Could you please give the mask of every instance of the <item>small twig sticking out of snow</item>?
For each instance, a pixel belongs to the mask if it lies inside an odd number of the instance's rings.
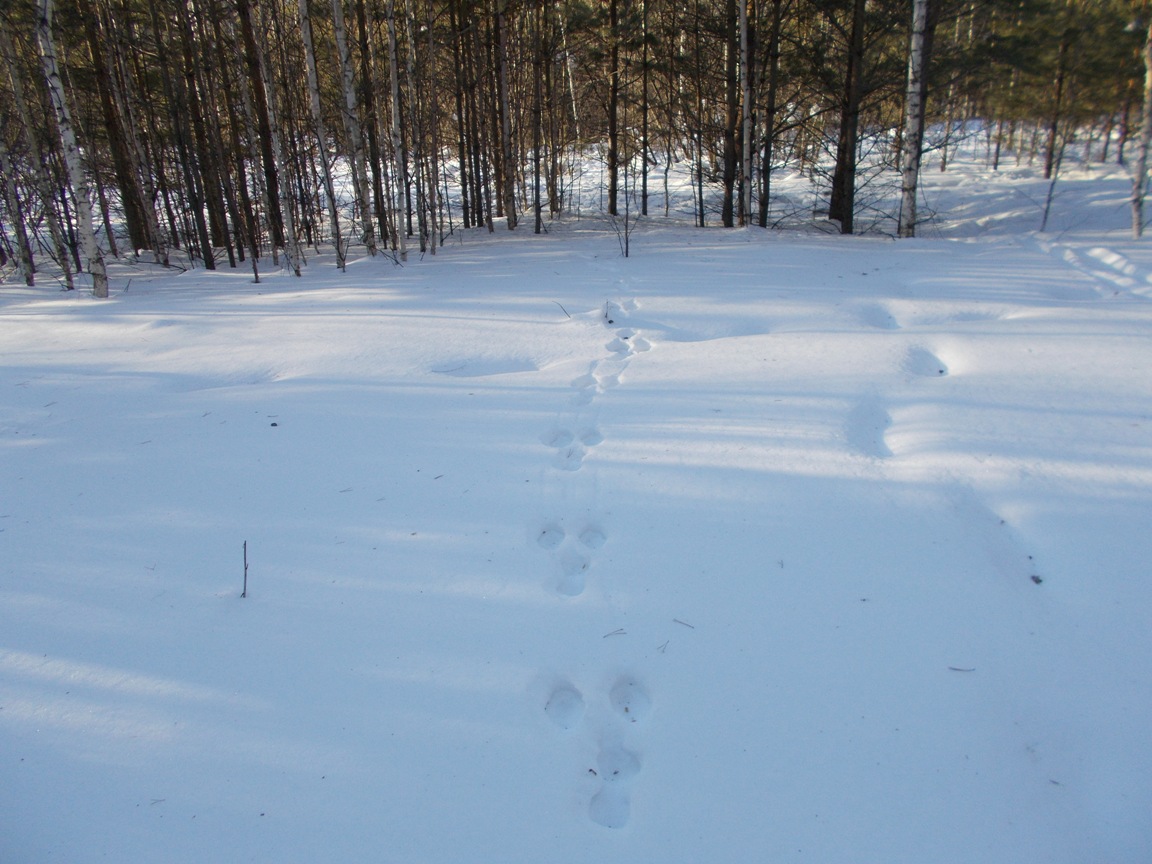
[[[243,588],[241,596],[242,598],[246,598],[247,588],[248,562],[247,555],[247,542],[244,540],[243,547]]]
[[[691,629],[695,629],[694,626],[686,622],[676,618],[673,619],[674,622],[682,625]]]
[[[570,320],[571,316],[567,311],[564,306],[557,301],[552,301],[560,308]]]

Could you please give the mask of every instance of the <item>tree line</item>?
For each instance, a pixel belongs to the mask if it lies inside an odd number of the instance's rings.
[[[924,128],[939,130],[930,153],[946,169],[952,131],[980,117],[994,168],[1008,151],[1040,159],[1051,174],[1069,146],[1083,146],[1087,158],[1124,160],[1144,142],[1145,0],[16,0],[0,8],[0,262],[32,286],[40,261],[50,257],[68,288],[77,272],[90,272],[96,293],[107,293],[103,257],[149,256],[165,265],[175,257],[202,267],[250,267],[258,280],[263,260],[298,274],[311,250],[333,249],[342,268],[351,245],[404,260],[411,249],[430,254],[457,228],[544,230],[548,221],[571,209],[578,166],[594,151],[603,162],[602,208],[609,217],[668,212],[670,172],[678,165],[690,169],[695,224],[772,226],[779,214],[772,180],[786,170],[808,173],[830,220],[852,234],[869,205],[859,194],[876,171],[892,168],[902,173],[901,235],[915,233],[915,182],[926,154]]]

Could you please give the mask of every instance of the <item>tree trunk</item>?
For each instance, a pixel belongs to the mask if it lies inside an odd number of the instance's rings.
[[[740,4],[739,24],[740,36],[740,71],[742,98],[742,122],[741,189],[742,197],[739,212],[739,223],[742,227],[747,224],[751,217],[752,197],[752,144],[753,134],[752,123],[753,117],[752,108],[753,96],[751,58],[751,37],[748,18],[748,4],[752,0],[737,0]]]
[[[440,115],[439,94],[439,87],[433,83],[429,108],[432,121],[429,125],[429,154],[427,162],[427,187],[428,225],[431,255],[435,255],[437,247],[443,240],[442,225],[441,199],[437,180],[440,174],[440,129],[437,121]],[[434,70],[437,62],[434,21],[434,15],[431,4],[426,7],[427,53],[427,67]]]
[[[388,0],[386,10],[386,20],[388,36],[388,45],[392,108],[391,141],[396,169],[395,188],[396,226],[394,246],[398,251],[401,261],[406,261],[407,255],[405,231],[400,227],[404,192],[407,186],[407,173],[404,159],[400,124],[402,109],[400,91],[394,0]]]
[[[119,91],[120,83],[110,56],[115,50],[114,43],[102,26],[103,18],[95,3],[91,3],[83,16],[85,25],[85,32],[94,65],[98,64],[96,84],[115,175],[123,209],[125,222],[133,252],[154,247],[156,239],[149,231],[144,194],[138,179],[142,174],[141,166],[136,164],[127,142],[126,124],[120,110],[125,100]]]
[[[376,217],[375,236],[386,242],[387,234],[385,220],[386,201],[383,190],[382,164],[378,134],[379,122],[376,97],[374,56],[368,28],[368,18],[365,0],[356,0],[357,38],[361,81],[360,92],[364,118],[364,133],[367,145],[367,158],[371,173],[373,208]]]
[[[761,188],[759,206],[759,227],[767,227],[771,192],[771,174],[774,157],[775,131],[779,86],[780,39],[783,0],[772,0],[772,7],[769,43],[769,62],[767,92],[767,104],[765,109],[763,149],[760,170]]]
[[[841,234],[852,234],[854,229],[854,203],[860,106],[862,97],[865,13],[867,0],[853,0],[853,18],[851,28],[843,97],[841,107],[841,119],[835,168],[833,178],[828,218],[840,221]]]
[[[200,179],[197,172],[194,155],[190,148],[185,92],[182,75],[173,76],[168,64],[161,64],[161,77],[178,164],[183,177],[183,194],[187,201],[182,214],[186,220],[185,231],[190,261],[197,247],[206,269],[216,269],[207,225],[205,221]],[[148,4],[154,32],[159,46],[166,29],[162,26],[157,4],[154,0]],[[186,223],[189,218],[193,221],[191,227]]]
[[[406,38],[407,49],[406,78],[410,97],[408,101],[408,123],[411,139],[410,153],[414,169],[412,176],[415,195],[415,212],[417,217],[419,250],[423,255],[427,250],[427,242],[429,238],[428,219],[429,208],[426,192],[426,180],[424,168],[428,162],[425,157],[426,141],[419,111],[424,102],[422,82],[417,73],[416,38],[415,21],[411,9],[405,19],[407,27]]]
[[[517,223],[515,195],[515,174],[513,159],[513,152],[507,69],[508,64],[507,33],[508,24],[505,14],[506,0],[496,0],[496,15],[498,62],[498,95],[501,129],[502,176],[503,180],[503,202],[508,230],[514,229]]]
[[[258,135],[263,175],[263,185],[266,195],[270,240],[271,245],[276,249],[286,248],[284,220],[280,204],[280,183],[277,171],[277,160],[272,139],[269,102],[270,96],[268,89],[270,81],[265,72],[262,52],[256,42],[250,0],[235,0],[248,74]]]
[[[723,227],[733,227],[735,223],[734,217],[735,203],[734,189],[738,171],[737,131],[740,119],[738,62],[740,50],[740,40],[738,6],[743,4],[744,0],[725,0],[725,55],[724,70],[726,111],[723,132],[722,173],[723,193],[721,217]],[[703,70],[697,70],[698,75],[703,74]]]
[[[1131,202],[1132,220],[1132,235],[1135,240],[1142,236],[1144,223],[1143,210],[1148,164],[1149,149],[1152,144],[1152,23],[1150,23],[1143,48],[1143,59],[1145,69],[1142,118],[1137,160],[1134,170]]]
[[[472,227],[473,216],[471,198],[471,169],[465,96],[467,86],[462,58],[464,50],[462,29],[458,14],[459,0],[450,0],[448,7],[452,36],[452,51],[455,111],[457,135],[456,139],[463,226],[466,229]]]
[[[543,70],[544,62],[542,44],[543,11],[538,3],[532,12],[533,93],[532,124],[534,233],[539,234],[543,232],[542,208],[542,191],[541,176],[543,137]]]
[[[270,69],[270,64],[261,47],[253,43],[258,75],[258,86],[253,87],[255,92],[262,92],[266,95],[265,112],[259,116],[266,117],[268,124],[268,143],[273,159],[272,179],[280,178],[274,187],[278,194],[279,209],[282,220],[284,250],[288,265],[294,276],[300,277],[303,256],[301,252],[295,212],[291,198],[292,177],[288,167],[288,158],[277,114],[277,95]],[[273,187],[269,187],[269,194],[271,198]],[[264,12],[262,8],[261,13],[262,21]]]
[[[37,17],[37,34],[42,69],[52,105],[72,193],[77,207],[77,228],[87,270],[92,277],[94,297],[108,298],[109,288],[105,263],[94,232],[88,186],[57,62],[56,52],[51,30],[53,0],[38,0]]]
[[[342,271],[346,269],[346,248],[342,240],[337,202],[328,154],[328,141],[327,132],[323,118],[310,14],[307,0],[298,0],[300,24],[305,53],[307,72],[307,78],[314,131],[317,142],[317,150],[329,212],[329,218],[337,260],[337,265]]]
[[[332,0],[333,24],[342,84],[344,102],[342,115],[362,223],[362,238],[370,255],[376,255],[375,234],[373,224],[372,199],[365,164],[362,126],[357,115],[355,83],[343,12],[343,0]]]
[[[204,85],[202,71],[187,0],[182,0],[177,6],[180,22],[181,38],[184,55],[184,75],[177,79],[177,88],[183,99],[184,111],[191,119],[194,148],[193,161],[198,169],[202,203],[208,214],[210,247],[225,247],[231,268],[236,266],[233,244],[228,231],[228,220],[225,210],[226,190],[218,147],[220,136],[208,132],[212,112],[203,110],[201,96],[214,90]],[[211,257],[210,248],[206,257]]]
[[[1058,149],[1059,128],[1063,119],[1064,99],[1067,75],[1068,54],[1071,49],[1071,29],[1066,27],[1061,39],[1057,59],[1057,67],[1053,84],[1054,94],[1052,114],[1049,120],[1045,150],[1044,179],[1050,179],[1053,173]]]
[[[0,135],[0,175],[3,179],[4,198],[15,233],[17,278],[23,280],[28,287],[33,287],[35,283],[35,270],[23,204],[20,199],[14,162],[2,135]]]
[[[620,93],[618,0],[609,0],[609,97],[607,111],[608,149],[607,153],[608,193],[607,212],[614,217],[618,212],[619,148],[618,116]]]
[[[68,263],[68,246],[61,219],[57,217],[55,205],[55,184],[49,159],[40,146],[39,137],[35,135],[19,69],[15,64],[15,55],[4,20],[0,18],[0,48],[8,71],[15,107],[20,120],[20,133],[32,163],[36,189],[41,201],[54,249],[60,260],[66,289],[74,290],[72,270]]]
[[[927,48],[928,36],[929,0],[914,0],[913,24],[910,44],[905,109],[905,123],[901,150],[902,194],[900,215],[898,223],[898,237],[915,237],[917,211],[916,206],[917,184],[921,160],[927,84],[926,72],[928,60]]]
[[[642,4],[642,48],[641,71],[642,75],[641,90],[641,148],[642,165],[641,188],[641,216],[648,216],[648,193],[649,157],[650,148],[649,143],[649,70],[650,64],[649,31],[648,0],[639,0]]]

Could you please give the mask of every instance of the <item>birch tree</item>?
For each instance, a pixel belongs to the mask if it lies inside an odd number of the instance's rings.
[[[1142,52],[1145,73],[1144,77],[1143,110],[1137,161],[1134,169],[1131,202],[1132,234],[1134,239],[1138,239],[1142,236],[1144,224],[1144,199],[1147,180],[1149,148],[1152,144],[1152,21],[1149,21]]]
[[[109,290],[108,279],[104,259],[95,234],[89,186],[82,161],[60,73],[52,30],[53,0],[38,0],[36,28],[42,70],[52,106],[72,194],[76,204],[77,216],[76,230],[82,250],[85,268],[92,278],[93,296],[107,299]]]
[[[926,73],[928,45],[929,0],[914,0],[913,25],[910,43],[905,110],[905,121],[901,157],[902,188],[901,207],[898,225],[898,236],[909,238],[915,236],[917,182],[921,163],[927,78]]]
[[[55,183],[50,162],[42,148],[28,107],[24,85],[16,60],[16,55],[4,21],[0,18],[0,51],[3,55],[10,82],[13,103],[17,113],[19,131],[25,150],[31,162],[35,186],[62,271],[62,276],[67,290],[74,290],[73,272],[69,262],[68,246],[60,218],[56,216]]]

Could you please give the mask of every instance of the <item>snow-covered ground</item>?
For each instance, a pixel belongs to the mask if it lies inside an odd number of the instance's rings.
[[[638,224],[625,260],[616,233],[592,217],[553,226],[550,234],[465,232],[424,260],[354,259],[345,274],[314,258],[303,276],[115,269],[112,300],[4,285],[0,297],[0,862],[394,862],[398,864],[682,864],[756,862],[1013,864],[1147,861],[1152,844],[1152,572],[1152,246],[1127,239],[1126,177],[1116,169],[1068,170],[1058,185],[1047,233],[1037,234],[1047,186],[1031,169],[968,169],[926,174],[925,200],[937,214],[918,240]]]

